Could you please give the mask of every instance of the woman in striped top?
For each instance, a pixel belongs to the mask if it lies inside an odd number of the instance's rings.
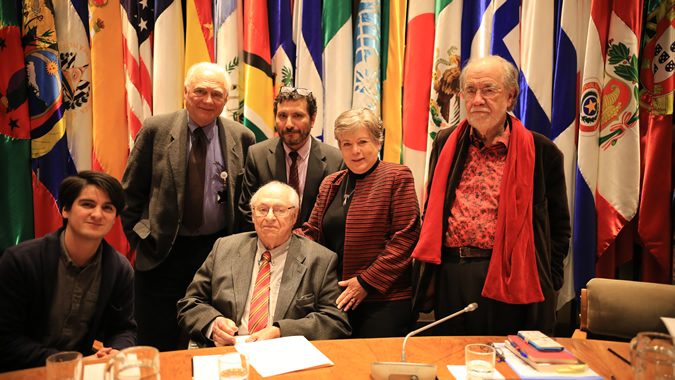
[[[334,133],[348,169],[332,174],[324,179],[309,221],[303,225],[302,234],[336,252],[339,257],[338,274],[339,284],[344,290],[336,301],[339,308],[348,312],[354,338],[372,337],[405,336],[414,321],[411,312],[411,255],[420,233],[420,213],[411,170],[406,166],[380,161],[378,155],[382,142],[382,125],[374,113],[367,109],[355,109],[343,113],[336,120]]]

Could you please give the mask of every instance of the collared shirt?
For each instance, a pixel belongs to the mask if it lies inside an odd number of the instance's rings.
[[[207,149],[205,166],[206,174],[205,176],[203,210],[203,219],[201,227],[191,232],[181,225],[179,231],[179,235],[188,236],[193,236],[210,235],[222,230],[226,227],[225,208],[224,204],[218,202],[219,193],[223,194],[226,187],[225,183],[228,179],[223,180],[221,176],[224,171],[224,165],[216,118],[211,124],[201,128],[207,139]],[[186,169],[190,152],[195,139],[193,132],[198,126],[188,115],[188,127],[189,131],[186,161]]]
[[[299,201],[302,205],[302,198],[303,198],[307,172],[309,155],[311,148],[311,142],[312,138],[310,137],[304,145],[297,150],[299,156],[297,160],[298,169],[299,189]],[[293,150],[284,143],[282,143],[285,152],[286,168],[287,179],[290,179],[290,169],[292,162],[292,160],[288,154]]]
[[[493,249],[501,185],[508,149],[510,134],[510,127],[507,122],[504,132],[497,142],[486,146],[479,139],[472,126],[470,133],[470,141],[465,164],[460,181],[455,191],[456,198],[452,206],[444,239],[444,247],[460,247],[469,246],[487,249]]]
[[[290,238],[285,242],[271,250],[266,249],[261,241],[257,239],[257,249],[255,255],[253,272],[249,289],[241,322],[237,327],[238,328],[237,335],[242,336],[249,335],[248,325],[250,310],[250,301],[253,295],[256,280],[262,261],[262,254],[268,250],[271,256],[270,269],[270,298],[268,306],[268,324],[266,327],[272,326],[274,321],[274,313],[279,293],[284,268],[291,239]],[[215,320],[209,324],[205,335],[211,339]]]
[[[275,248],[269,251],[271,255],[270,278],[270,296],[268,312],[268,323],[267,327],[272,326],[274,321],[274,310],[275,312],[283,272],[291,239],[290,238],[285,242]],[[257,244],[257,248],[251,282],[246,302],[246,306],[242,318],[241,323],[238,327],[238,335],[249,335],[248,327],[250,308],[250,301],[253,295],[256,280],[262,261],[262,254],[268,250],[258,238]]]
[[[60,248],[56,282],[51,306],[46,334],[43,340],[43,345],[61,350],[79,350],[82,341],[88,332],[95,313],[100,291],[101,277],[102,244],[89,263],[83,267],[77,266],[70,257],[65,245],[65,229],[60,236]]]

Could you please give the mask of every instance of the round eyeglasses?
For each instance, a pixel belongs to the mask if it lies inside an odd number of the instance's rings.
[[[497,95],[502,89],[498,87],[485,87],[480,89],[472,88],[468,88],[463,91],[462,95],[464,99],[470,101],[474,99],[479,92],[483,98],[487,99],[491,99],[497,96]]]
[[[252,207],[255,215],[259,217],[266,217],[269,213],[271,209],[274,216],[279,217],[286,217],[295,206],[288,207],[284,206],[279,206],[271,207],[263,205],[258,206]]]

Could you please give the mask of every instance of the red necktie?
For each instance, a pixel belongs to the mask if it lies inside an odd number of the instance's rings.
[[[289,173],[288,185],[295,189],[299,196],[299,183],[298,166],[297,162],[299,155],[296,151],[290,151],[289,155],[292,161]]]
[[[188,160],[187,179],[186,183],[184,207],[182,224],[190,231],[194,231],[201,226],[203,218],[203,208],[204,192],[205,172],[206,150],[207,140],[202,128],[199,127],[194,130],[193,134],[195,138],[191,148]]]
[[[270,295],[270,266],[271,256],[269,252],[264,252],[262,256],[262,261],[256,280],[251,302],[249,314],[249,334],[252,334],[267,327],[268,323],[269,293]]]

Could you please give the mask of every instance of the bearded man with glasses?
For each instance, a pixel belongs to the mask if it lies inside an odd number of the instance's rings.
[[[251,196],[259,187],[273,180],[289,184],[298,192],[300,199],[299,215],[295,226],[299,226],[308,220],[318,194],[320,184],[325,177],[344,168],[342,156],[337,148],[323,143],[310,135],[317,113],[317,104],[312,92],[308,89],[283,86],[274,101],[275,126],[278,136],[258,143],[250,148],[247,156],[241,194],[239,201],[239,209],[242,214],[242,231],[253,230],[251,211],[249,207]]]
[[[434,311],[438,320],[476,301],[480,305],[474,313],[460,316],[437,327],[437,335],[514,335],[520,330],[539,330],[552,336],[556,320],[557,293],[564,283],[564,260],[568,252],[571,231],[562,153],[548,138],[525,128],[518,119],[508,113],[514,109],[519,92],[517,68],[501,57],[490,56],[468,62],[460,74],[460,85],[468,117],[457,126],[440,131],[434,142],[430,159],[427,204],[420,238],[412,256],[416,260],[415,311]]]
[[[189,332],[191,339],[199,346],[221,346],[234,344],[238,336],[246,336],[245,341],[267,340],[283,336],[302,335],[310,340],[336,339],[349,337],[351,330],[346,313],[338,309],[335,301],[340,293],[336,271],[338,255],[318,244],[292,233],[293,226],[298,215],[299,197],[293,188],[277,181],[272,181],[259,189],[251,198],[250,208],[252,212],[255,231],[218,239],[208,257],[196,274],[183,299],[178,302],[178,323]]]

